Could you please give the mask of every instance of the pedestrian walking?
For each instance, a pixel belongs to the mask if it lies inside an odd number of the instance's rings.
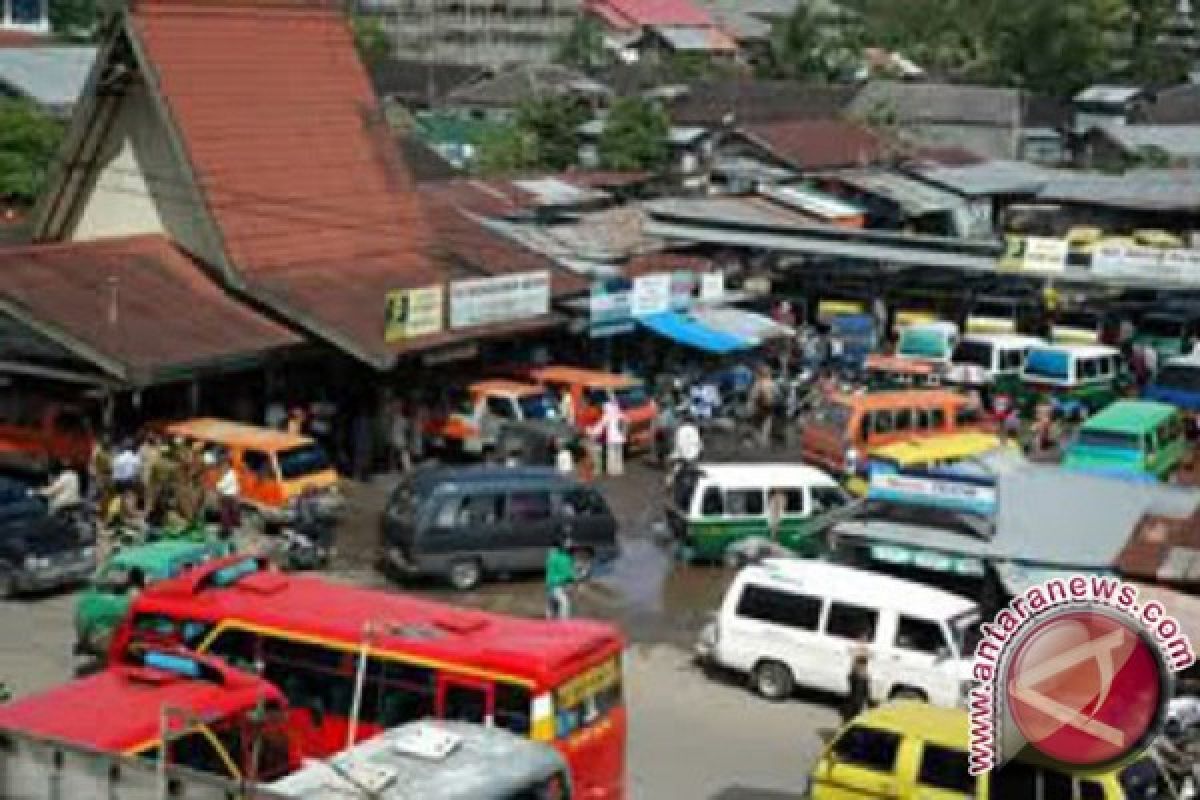
[[[204,496],[203,483],[205,468],[201,444],[197,442],[190,447],[182,447],[176,471],[174,495],[177,507],[186,524],[191,526],[201,520],[204,508]]]
[[[576,580],[574,557],[571,552],[571,539],[562,535],[548,552],[546,559],[546,619],[569,619],[571,615],[571,605],[568,589]]]
[[[231,539],[240,524],[240,482],[236,471],[228,454],[222,454],[219,466],[220,472],[216,485],[216,490],[218,505],[220,531],[221,537],[227,541]]]
[[[694,419],[690,413],[685,413],[675,430],[672,452],[670,456],[670,469],[668,477],[668,485],[673,484],[678,475],[683,471],[694,468],[698,462],[703,451],[703,443],[700,431]]]
[[[786,510],[786,493],[780,489],[773,489],[768,493],[767,506],[767,514],[768,532],[770,540],[777,543],[781,542],[781,532],[783,517]]]
[[[147,434],[138,450],[138,454],[140,462],[140,482],[142,493],[142,505],[148,515],[152,515],[158,507],[162,487],[159,482],[162,476],[161,463],[163,455],[158,438],[153,434]]]
[[[141,474],[141,460],[131,440],[125,440],[113,461],[112,468],[114,488],[117,493],[123,493],[130,490],[138,491]]]
[[[848,721],[856,716],[866,709],[869,703],[869,662],[870,656],[869,637],[864,630],[860,635],[851,650],[851,664],[848,678],[849,688],[842,710],[843,721]]]
[[[619,405],[611,395],[604,404],[601,417],[588,433],[602,443],[604,450],[604,470],[608,476],[619,476],[623,474],[623,460],[625,441],[625,420]]]
[[[559,397],[559,412],[563,420],[570,425],[575,425],[575,419],[574,404],[569,388],[563,388]]]
[[[778,389],[771,375],[769,368],[765,364],[759,366],[756,378],[750,392],[751,417],[756,429],[761,447],[767,450],[771,445],[772,424],[775,408],[778,398]]]
[[[87,481],[87,490],[91,499],[98,507],[102,508],[109,498],[113,490],[113,455],[109,438],[107,434],[103,434],[97,439],[92,448],[89,459]]]
[[[390,470],[406,473],[411,471],[413,466],[412,453],[413,436],[412,425],[406,405],[403,401],[396,401],[392,407],[389,441],[390,445],[389,454]]]

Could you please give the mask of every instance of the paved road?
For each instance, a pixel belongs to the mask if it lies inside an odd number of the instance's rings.
[[[630,718],[629,773],[633,798],[720,798],[724,800],[764,800],[797,795],[822,743],[821,735],[836,726],[836,713],[828,702],[801,700],[772,705],[750,693],[740,681],[711,679],[693,665],[688,651],[707,613],[715,608],[731,575],[716,568],[675,565],[657,540],[661,474],[635,465],[632,474],[604,487],[622,523],[623,555],[612,571],[576,594],[580,614],[613,620],[626,631],[632,643],[626,680]],[[71,656],[73,595],[61,594],[0,603],[0,675],[19,696],[69,679],[74,662]],[[387,481],[359,488],[352,497],[352,512],[340,536],[341,557],[330,577],[357,584],[393,588],[371,568],[378,516]],[[433,584],[407,588],[452,602],[515,614],[540,615],[543,605],[542,584],[534,578],[492,584],[464,596]]]

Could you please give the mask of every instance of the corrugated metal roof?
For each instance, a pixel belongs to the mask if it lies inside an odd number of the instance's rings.
[[[0,249],[0,297],[74,342],[81,344],[122,365],[133,382],[154,382],[161,373],[217,364],[304,342],[303,338],[229,296],[190,258],[161,235],[133,237]]]
[[[0,82],[42,106],[57,110],[66,110],[76,103],[83,89],[96,55],[96,47],[62,46],[0,48]]]
[[[251,292],[302,327],[377,367],[391,366],[398,348],[383,341],[385,298],[389,290],[442,282],[428,255],[431,237],[409,174],[401,163],[342,13],[330,3],[277,2],[267,6],[234,0],[219,6],[173,0],[142,0],[133,11],[131,29],[150,64],[208,208],[221,233],[227,257]]]
[[[866,166],[877,162],[883,154],[884,144],[878,136],[865,127],[849,122],[834,120],[791,120],[743,124],[741,130],[743,134],[795,168],[802,170],[829,169],[852,166]]]
[[[971,197],[1022,194],[1035,194],[1044,187],[1046,183],[1061,172],[1040,167],[1026,162],[995,160],[973,165],[919,169],[919,177],[959,194]]]
[[[1039,195],[1040,200],[1138,210],[1175,211],[1193,211],[1200,206],[1200,170],[1168,170],[1135,170],[1119,175],[1091,173],[1062,173],[1043,188]]]
[[[1108,85],[1096,85],[1084,89],[1075,96],[1074,103],[1089,103],[1115,105],[1122,105],[1135,99],[1145,91],[1137,87],[1116,86]]]
[[[1193,159],[1200,158],[1200,125],[1104,125],[1098,129],[1126,152],[1134,153],[1149,148],[1161,150],[1173,158],[1184,158]]]
[[[955,194],[894,171],[881,169],[845,170],[823,174],[822,178],[846,184],[867,193],[886,198],[896,204],[907,214],[914,216],[954,210],[963,207],[964,199]]]
[[[875,112],[890,113],[900,124],[980,124],[1001,127],[1015,127],[1019,124],[1021,108],[1020,90],[1005,88],[948,84],[912,83],[889,81],[870,81],[857,96],[851,106],[853,114],[867,116]]]
[[[722,52],[736,50],[736,42],[716,27],[689,27],[658,25],[651,28],[657,35],[663,39],[672,50],[679,52]]]

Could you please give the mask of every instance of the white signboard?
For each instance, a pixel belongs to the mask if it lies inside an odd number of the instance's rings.
[[[670,310],[671,290],[671,273],[654,273],[635,278],[633,284],[631,313],[636,317],[660,313]]]
[[[1040,237],[1025,237],[1022,264],[1024,270],[1050,272],[1060,272],[1065,269],[1068,256],[1069,246],[1067,241],[1063,239]]]
[[[700,286],[700,299],[705,301],[720,300],[724,295],[725,289],[724,274],[721,272],[712,272],[708,273],[703,273],[700,277],[701,281]]]
[[[1200,250],[1178,248],[1162,249],[1120,244],[1106,244],[1096,248],[1092,255],[1091,270],[1098,276],[1127,279],[1187,283],[1200,283]]]
[[[550,277],[547,271],[538,271],[471,280],[453,282],[450,286],[450,327],[456,329],[534,318],[548,313],[550,302]]]

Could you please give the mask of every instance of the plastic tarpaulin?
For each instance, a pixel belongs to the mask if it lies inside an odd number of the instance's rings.
[[[674,312],[662,312],[639,317],[639,322],[653,332],[677,342],[709,353],[721,355],[752,348],[755,342],[711,328],[693,318],[683,314]]]
[[[693,310],[692,315],[700,323],[717,331],[760,344],[767,340],[795,336],[795,330],[789,326],[779,323],[767,316],[748,310],[733,308],[701,308]]]

